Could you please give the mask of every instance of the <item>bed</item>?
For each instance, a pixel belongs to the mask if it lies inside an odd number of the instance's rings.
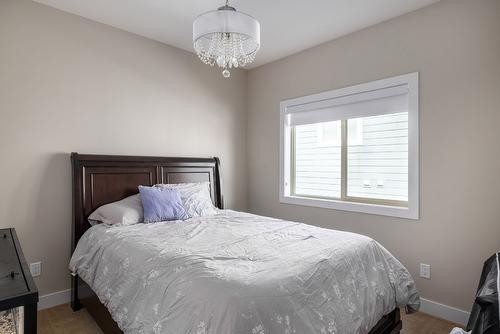
[[[380,334],[399,333],[402,327],[399,306],[418,310],[419,299],[412,278],[400,263],[381,246],[369,238],[351,233],[322,229],[307,225],[223,209],[219,159],[142,157],[87,155],[72,153],[73,171],[72,287],[71,304],[74,311],[85,307],[105,333],[247,333],[252,334],[287,333],[359,333]],[[87,216],[99,206],[136,194],[138,185],[153,185],[159,183],[184,183],[188,182],[210,182],[211,197],[220,214],[210,217],[193,218],[186,221],[122,227],[90,226]]]

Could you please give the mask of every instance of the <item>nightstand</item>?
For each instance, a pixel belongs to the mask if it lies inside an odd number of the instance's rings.
[[[8,333],[12,328],[14,333],[26,333],[31,334],[37,332],[37,317],[38,291],[30,272],[21,248],[14,227],[7,229],[0,229],[0,323]]]

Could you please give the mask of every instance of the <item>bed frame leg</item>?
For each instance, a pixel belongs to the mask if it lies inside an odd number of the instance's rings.
[[[401,319],[400,310],[401,309],[397,308],[395,310],[394,316],[394,320],[393,320],[396,325],[394,330],[393,333],[396,334],[400,334],[400,332],[402,329],[402,323]]]
[[[72,310],[76,312],[77,311],[81,309],[81,305],[78,294],[78,275],[74,274],[72,274],[71,281],[71,306]]]

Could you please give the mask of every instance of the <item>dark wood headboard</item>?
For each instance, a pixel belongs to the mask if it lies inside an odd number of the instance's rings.
[[[186,158],[164,157],[117,156],[109,155],[84,155],[72,152],[71,156],[73,175],[73,217],[72,240],[72,253],[77,243],[85,231],[90,228],[87,218],[99,206],[125,198],[138,192],[138,185],[152,185],[160,183],[171,183],[210,182],[211,196],[215,206],[222,209],[223,205],[221,190],[220,163],[218,158]]]

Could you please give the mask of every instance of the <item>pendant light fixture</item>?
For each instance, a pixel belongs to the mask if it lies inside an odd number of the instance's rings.
[[[230,69],[241,67],[253,62],[257,53],[260,48],[260,24],[256,19],[249,15],[238,11],[229,5],[227,0],[226,4],[217,10],[208,12],[201,15],[196,18],[193,24],[193,39],[194,49],[199,58],[205,63],[211,66],[217,65],[223,69],[222,73],[225,78],[230,78]]]

